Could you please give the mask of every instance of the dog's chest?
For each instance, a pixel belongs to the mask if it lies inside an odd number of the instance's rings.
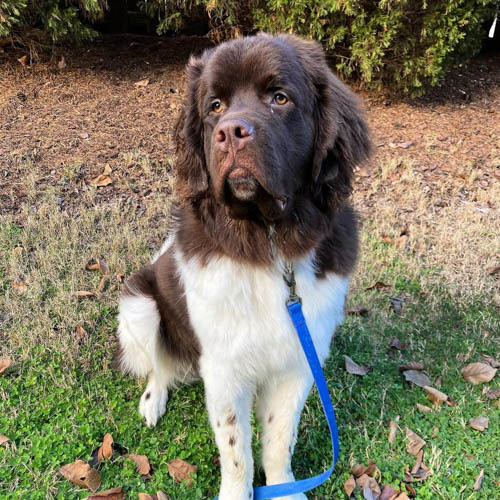
[[[183,281],[191,324],[199,339],[202,349],[200,364],[201,370],[217,367],[231,366],[231,372],[238,371],[242,376],[254,379],[265,377],[271,372],[296,369],[304,366],[305,360],[297,336],[286,307],[288,289],[283,279],[281,261],[272,267],[266,268],[237,263],[228,258],[217,258],[202,267],[196,259],[185,260],[178,255],[179,270]],[[303,301],[303,310],[320,358],[324,359],[327,355],[332,334],[343,317],[344,302],[349,279],[332,274],[320,280],[315,276],[312,255],[294,264],[298,292]]]

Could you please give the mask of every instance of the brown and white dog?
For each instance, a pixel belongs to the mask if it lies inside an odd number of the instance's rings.
[[[220,454],[221,473],[220,500],[247,500],[252,497],[253,467],[251,444],[250,412],[254,399],[262,428],[263,464],[268,485],[293,480],[291,461],[300,414],[313,382],[312,376],[286,308],[287,288],[283,278],[284,262],[293,263],[303,310],[321,362],[327,358],[334,329],[341,322],[349,278],[356,262],[357,244],[356,218],[348,203],[354,166],[368,157],[370,146],[367,128],[354,94],[330,72],[319,44],[286,35],[276,36],[260,35],[227,42],[189,61],[187,72],[187,92],[177,129],[176,208],[167,241],[151,264],[130,277],[120,301],[119,325],[120,359],[123,370],[149,380],[138,409],[150,427],[165,413],[169,386],[201,376],[206,391],[206,404]],[[295,500],[307,498],[302,494],[286,498]]]

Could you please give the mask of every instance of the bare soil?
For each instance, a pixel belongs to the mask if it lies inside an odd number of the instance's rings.
[[[105,36],[90,46],[58,49],[58,55],[48,62],[25,66],[18,60],[24,52],[6,47],[0,55],[0,211],[17,214],[27,193],[26,170],[18,166],[31,161],[38,168],[34,189],[41,194],[50,186],[56,186],[61,208],[71,210],[89,184],[108,164],[112,171],[113,184],[98,189],[95,198],[96,203],[132,197],[143,202],[152,189],[146,170],[133,169],[133,162],[140,156],[156,171],[169,172],[174,148],[171,135],[183,96],[185,65],[191,53],[198,53],[211,43],[200,37],[163,38],[128,36]],[[390,180],[398,181],[398,162],[409,161],[422,175],[428,190],[441,192],[434,200],[437,208],[456,202],[475,202],[479,191],[486,190],[500,180],[499,110],[500,106],[500,53],[490,53],[478,57],[465,68],[456,68],[440,88],[433,89],[426,97],[414,100],[356,89],[364,100],[375,146],[374,159],[359,171],[357,190],[362,193],[360,211],[369,211],[377,201],[377,193],[369,189],[376,174],[376,165],[396,161]],[[499,200],[490,199],[486,209],[495,209]]]

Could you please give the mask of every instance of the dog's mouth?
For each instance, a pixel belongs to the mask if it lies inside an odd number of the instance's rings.
[[[283,216],[287,211],[289,200],[286,196],[274,193],[264,187],[262,183],[245,167],[235,166],[228,171],[224,182],[223,199],[228,215],[233,218],[239,219],[250,218],[255,216],[259,212],[268,220],[273,221]]]

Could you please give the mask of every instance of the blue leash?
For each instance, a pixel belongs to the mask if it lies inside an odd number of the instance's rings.
[[[338,432],[335,415],[329,392],[319,360],[311,337],[302,311],[301,299],[295,294],[295,279],[292,265],[287,263],[284,278],[289,288],[289,298],[287,302],[287,308],[313,375],[327,420],[330,432],[333,452],[333,459],[331,467],[324,472],[311,478],[285,483],[254,488],[254,500],[260,500],[296,494],[310,490],[324,483],[330,476],[338,459],[339,451],[339,443]]]

